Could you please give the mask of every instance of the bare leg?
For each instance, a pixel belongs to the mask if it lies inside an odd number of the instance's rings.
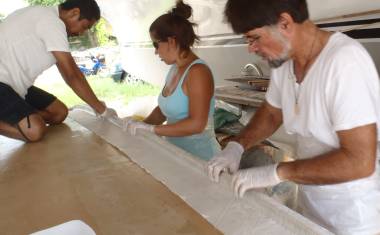
[[[37,112],[45,121],[47,123],[51,125],[54,125],[62,123],[64,121],[68,114],[68,110],[67,108],[60,100],[56,99],[53,103],[48,106],[45,110],[40,110]]]
[[[0,121],[0,134],[6,136],[10,138],[18,139],[24,141],[31,142],[35,142],[41,140],[44,135],[46,131],[46,124],[42,117],[37,114],[33,114],[28,117],[26,117],[19,122],[16,126],[13,126],[4,122]]]

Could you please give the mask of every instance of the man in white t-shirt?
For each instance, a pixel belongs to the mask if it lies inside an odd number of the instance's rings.
[[[378,151],[380,119],[380,93],[378,75],[372,60],[361,44],[341,33],[332,33],[321,30],[309,20],[306,0],[283,1],[275,0],[228,0],[225,10],[226,18],[236,33],[242,33],[247,37],[249,51],[262,57],[273,68],[269,90],[266,95],[266,101],[258,110],[248,125],[234,141],[228,143],[225,149],[208,163],[208,173],[211,180],[218,182],[220,173],[226,170],[235,173],[233,180],[234,193],[241,197],[249,189],[273,186],[283,181],[292,181],[299,184],[298,204],[300,212],[312,220],[337,234],[373,234],[380,233],[380,182],[378,162]],[[237,171],[243,151],[259,143],[274,133],[283,124],[286,132],[295,136],[297,140],[297,160]]]
[[[32,85],[38,75],[55,63],[65,81],[79,97],[92,107],[99,116],[107,118],[117,116],[115,111],[106,107],[95,95],[84,76],[78,68],[69,50],[68,36],[76,36],[81,34],[92,27],[100,19],[100,10],[95,0],[68,0],[58,6],[52,7],[37,6],[20,9],[8,16],[0,25],[0,107],[0,134],[13,138],[31,142],[40,140],[46,132],[46,124],[59,124],[67,117],[68,110],[66,106],[54,96]]]

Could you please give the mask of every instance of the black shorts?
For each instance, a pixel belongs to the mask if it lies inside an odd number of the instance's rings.
[[[56,100],[55,96],[49,93],[34,86],[30,87],[27,92],[25,99],[15,92],[11,87],[6,84],[0,82],[0,120],[9,124],[14,125],[20,122],[24,118],[34,113],[38,110],[43,110],[45,109]]]

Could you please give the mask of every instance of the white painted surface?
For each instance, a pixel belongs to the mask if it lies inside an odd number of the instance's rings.
[[[92,228],[81,220],[71,220],[73,221],[66,222],[62,224],[49,228],[30,234],[32,235],[94,235],[96,234]]]
[[[175,0],[141,0],[137,1],[133,0],[97,0],[102,9],[102,13],[107,20],[112,24],[119,41],[123,44],[127,42],[133,42],[150,41],[148,29],[153,20],[170,9],[175,5]],[[193,9],[193,16],[192,20],[198,24],[197,33],[201,36],[213,35],[218,34],[232,33],[230,27],[223,21],[224,17],[223,13],[227,0],[184,0],[184,2],[190,4]],[[308,0],[310,16],[311,20],[316,20],[348,14],[373,10],[380,9],[380,0]]]
[[[0,13],[5,15],[5,16],[11,13],[16,10],[26,6],[28,5],[26,1],[22,0],[0,0]]]
[[[102,13],[110,22],[113,26],[115,34],[118,38],[121,45],[123,69],[139,78],[157,85],[163,85],[165,77],[169,67],[165,64],[154,54],[154,49],[150,46],[149,27],[154,19],[168,10],[175,4],[175,0],[142,0],[137,3],[132,0],[98,0],[99,4],[102,9]],[[195,50],[198,55],[209,64],[215,76],[216,86],[232,84],[224,80],[227,78],[238,75],[245,64],[255,62],[260,64],[263,69],[265,74],[269,75],[269,68],[266,62],[262,61],[258,57],[247,52],[247,46],[243,44],[239,45],[229,45],[227,40],[225,44],[221,45],[203,47],[199,47]],[[217,39],[222,40],[226,39],[236,38],[229,26],[224,21],[223,11],[225,6],[226,0],[185,0],[185,2],[190,4],[193,9],[193,18],[190,19],[199,25],[195,29],[196,33],[201,37],[217,35]],[[309,8],[311,19],[316,20],[343,15],[380,9],[380,0],[334,0],[330,1],[324,0],[308,0]],[[380,44],[378,39],[376,42],[369,42],[363,41],[363,45],[367,48],[374,59],[378,69],[380,69]],[[202,38],[202,41],[206,41],[211,38]]]

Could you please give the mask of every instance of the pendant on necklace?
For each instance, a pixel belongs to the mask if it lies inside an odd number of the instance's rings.
[[[295,115],[298,115],[300,111],[298,103],[295,103],[294,110]]]

